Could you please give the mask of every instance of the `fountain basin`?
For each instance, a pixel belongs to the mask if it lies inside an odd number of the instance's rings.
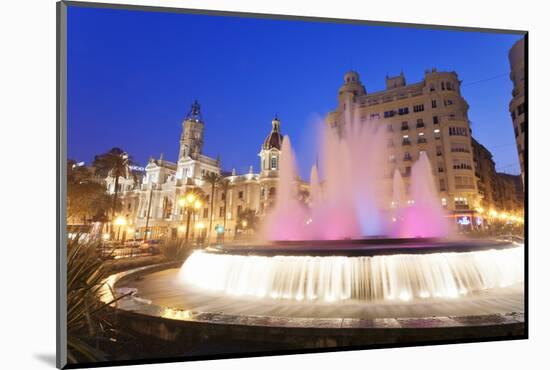
[[[397,250],[395,244],[385,240],[381,243],[352,241],[342,241],[332,252],[329,244],[312,244],[307,251],[295,244],[277,243],[260,250],[250,247],[236,246],[196,252],[198,256],[240,258],[315,258],[319,260],[335,258],[359,258],[426,257],[444,253],[459,257],[469,253],[486,253],[486,260],[501,261],[493,265],[496,276],[516,276],[502,286],[498,284],[452,296],[411,297],[407,298],[397,296],[392,299],[374,299],[367,297],[352,297],[330,301],[323,299],[312,300],[240,294],[229,294],[224,290],[206,289],[182,280],[183,271],[193,259],[188,259],[182,268],[173,263],[136,269],[111,276],[108,280],[115,295],[133,291],[132,295],[117,302],[116,306],[122,320],[134,330],[175,342],[193,340],[197,336],[238,338],[256,343],[268,340],[284,344],[285,348],[293,348],[299,342],[301,348],[356,345],[373,345],[416,342],[426,340],[459,340],[506,337],[524,337],[524,323],[523,246],[508,242],[468,242],[446,243],[433,241],[429,248],[414,248],[415,242],[427,247],[421,240],[405,241],[410,254],[402,254],[403,243]],[[207,260],[206,265],[200,263],[204,272],[201,276],[211,284],[218,279],[219,266]],[[112,290],[104,289],[104,302],[112,298]],[[313,251],[320,252],[312,257]],[[501,262],[508,261],[508,267]]]

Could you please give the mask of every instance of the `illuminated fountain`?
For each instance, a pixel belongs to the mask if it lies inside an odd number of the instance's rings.
[[[279,184],[276,203],[265,219],[262,234],[268,241],[249,246],[230,245],[215,246],[193,252],[180,268],[153,273],[142,282],[131,283],[143,298],[163,307],[161,316],[176,319],[190,316],[192,311],[248,317],[321,318],[376,318],[491,315],[523,311],[524,246],[510,241],[449,239],[449,226],[436,189],[429,157],[425,152],[421,152],[410,173],[390,172],[385,131],[374,125],[362,124],[348,111],[341,132],[326,126],[321,135],[319,164],[311,167],[309,203],[299,202],[297,166],[290,139],[284,137],[280,155]],[[185,314],[175,314],[184,309]]]

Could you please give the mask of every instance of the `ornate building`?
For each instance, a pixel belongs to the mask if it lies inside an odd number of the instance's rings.
[[[281,123],[277,116],[273,119],[271,130],[260,149],[260,173],[255,173],[252,166],[247,174],[237,174],[235,170],[230,173],[222,173],[220,160],[209,157],[202,153],[205,125],[198,102],[194,102],[189,112],[182,123],[182,131],[179,154],[177,162],[167,161],[162,155],[157,159],[151,158],[144,170],[144,175],[141,180],[127,179],[120,179],[119,188],[121,195],[122,209],[120,213],[126,217],[129,223],[127,238],[143,238],[147,229],[149,238],[180,237],[185,234],[185,210],[178,205],[178,200],[190,189],[200,188],[205,195],[202,207],[193,214],[190,233],[193,238],[200,234],[207,234],[212,213],[212,225],[211,236],[223,229],[225,235],[234,236],[236,230],[238,215],[245,210],[251,210],[257,215],[261,217],[274,202],[278,184],[279,156],[282,142]],[[204,179],[208,173],[218,174],[229,183],[227,189],[218,184],[212,194],[212,185]],[[106,178],[107,188],[110,193],[114,193],[114,178]],[[211,200],[214,196],[213,207]]]
[[[527,122],[526,118],[525,85],[525,39],[523,38],[514,44],[509,53],[509,60],[511,68],[510,77],[513,83],[512,98],[509,104],[509,109],[513,123],[513,125],[520,165],[522,179],[523,183],[525,179],[525,139]]]
[[[327,116],[327,124],[341,131],[345,112],[349,110],[351,114],[359,114],[361,122],[370,122],[383,127],[387,135],[390,172],[386,180],[389,186],[394,169],[399,169],[407,184],[411,173],[411,166],[418,158],[421,151],[426,152],[431,162],[436,186],[439,191],[442,204],[457,217],[472,215],[480,201],[475,179],[472,151],[470,122],[467,115],[469,106],[462,96],[460,90],[460,82],[455,72],[440,72],[434,69],[425,72],[424,79],[418,83],[407,84],[404,74],[393,77],[386,77],[386,90],[370,93],[361,82],[358,72],[351,71],[345,74],[343,83],[338,92],[338,107]]]

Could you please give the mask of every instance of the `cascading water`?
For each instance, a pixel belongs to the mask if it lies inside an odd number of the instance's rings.
[[[264,224],[269,226],[263,230],[268,239],[297,240],[308,238],[305,228],[307,217],[305,205],[300,203],[297,199],[296,194],[297,193],[296,182],[298,177],[294,153],[291,144],[289,137],[285,136],[283,139],[280,157],[279,184],[275,206],[269,213]]]
[[[448,230],[446,218],[433,183],[434,179],[429,159],[425,153],[421,152],[419,160],[413,165],[408,203],[404,183],[399,170],[395,170],[393,180],[386,178],[389,173],[386,131],[377,123],[364,123],[356,118],[360,115],[346,112],[344,125],[337,129],[322,125],[320,145],[320,167],[312,166],[310,181],[310,201],[308,206],[296,200],[297,174],[295,159],[289,137],[285,136],[282,147],[279,175],[279,190],[275,206],[265,219],[263,235],[270,240],[331,240],[372,236],[415,237],[442,237],[447,235]]]
[[[188,286],[209,292],[230,296],[236,296],[294,300],[299,301],[323,301],[328,302],[354,300],[374,302],[397,299],[404,301],[431,298],[455,298],[479,291],[495,288],[504,288],[523,281],[523,246],[499,250],[487,250],[457,253],[402,254],[365,257],[326,256],[271,256],[229,255],[196,251],[188,258],[180,272],[180,280]]]
[[[429,160],[425,152],[421,152],[419,159],[412,167],[411,184],[411,195],[413,204],[400,210],[402,211],[399,221],[400,236],[409,237],[442,237],[447,235],[448,231],[448,225],[445,216],[445,211],[441,205],[435,185],[431,167]]]

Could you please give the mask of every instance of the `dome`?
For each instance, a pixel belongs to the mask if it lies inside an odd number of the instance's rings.
[[[270,133],[266,138],[263,145],[263,150],[267,150],[275,148],[280,150],[282,145],[282,136],[280,132],[280,121],[276,115],[272,122],[272,129]]]
[[[353,71],[348,71],[344,76],[344,83],[360,82],[359,81],[359,75],[357,72]]]

